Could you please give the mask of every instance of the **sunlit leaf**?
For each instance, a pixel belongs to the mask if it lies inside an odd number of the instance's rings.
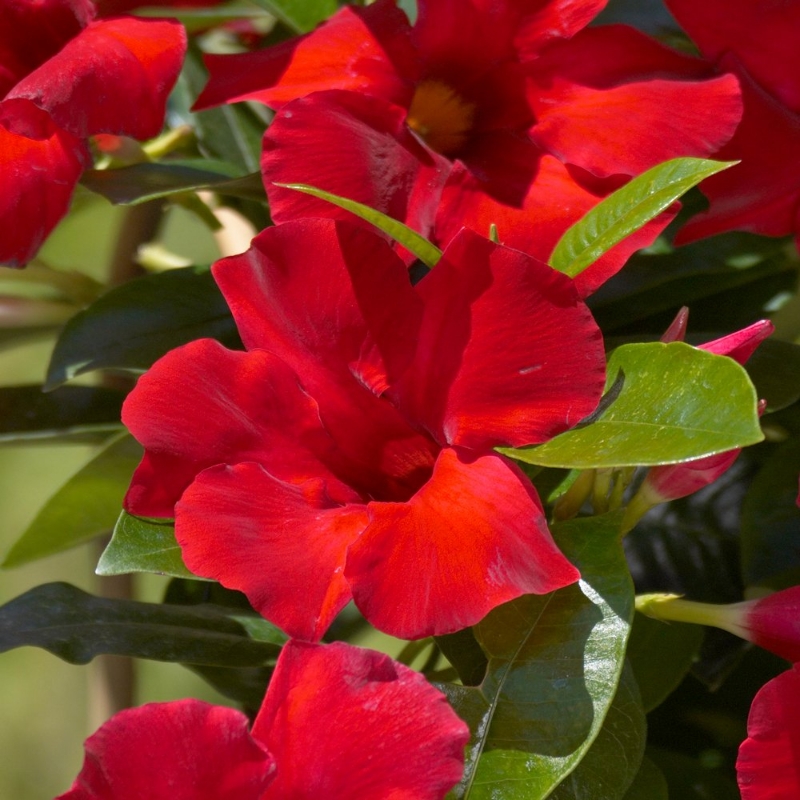
[[[367,221],[389,236],[404,247],[421,261],[429,267],[433,267],[441,257],[442,252],[421,235],[404,224],[366,205],[330,193],[305,184],[282,184],[276,183],[276,185],[301,192],[327,201],[350,212]]]
[[[6,556],[3,567],[14,567],[73,547],[97,536],[111,531],[119,515],[122,501],[133,471],[141,457],[141,448],[129,434],[123,434],[114,439],[50,498]]]
[[[592,208],[584,217],[568,229],[557,244],[549,260],[550,266],[574,278],[613,247],[662,212],[684,193],[704,179],[732,166],[735,162],[721,162],[696,158],[676,158],[654,167],[633,179]]]
[[[618,515],[571,521],[554,526],[554,535],[565,554],[582,572],[580,583],[545,596],[529,595],[494,609],[473,631],[488,660],[488,672],[479,687],[443,686],[459,715],[469,723],[473,736],[468,746],[464,779],[454,791],[455,798],[518,800],[543,798],[575,769],[598,736],[618,688],[633,609],[632,585],[621,548]]]
[[[627,344],[615,350],[608,364],[608,388],[622,369],[626,381],[618,398],[600,418],[585,427],[579,426],[537,447],[520,449],[499,448],[502,453],[525,462],[542,466],[586,469],[602,467],[643,466],[677,463],[754,444],[763,439],[757,414],[755,390],[742,367],[729,358],[708,353],[680,342],[666,343]]]
[[[336,0],[253,0],[256,4],[267,10],[296,33],[305,33],[311,31],[318,24],[333,15],[338,9]]]

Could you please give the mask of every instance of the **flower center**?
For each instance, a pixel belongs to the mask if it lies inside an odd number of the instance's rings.
[[[417,87],[410,106],[406,120],[409,127],[423,138],[430,148],[442,154],[451,154],[461,149],[466,142],[472,127],[475,113],[475,105],[464,100],[449,86],[437,80],[427,80],[420,83]]]

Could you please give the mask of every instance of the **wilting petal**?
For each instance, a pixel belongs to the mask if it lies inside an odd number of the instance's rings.
[[[747,71],[761,86],[791,109],[800,112],[800,49],[797,45],[797,32],[800,27],[800,4],[783,0],[705,0],[698,2],[691,0],[666,0],[666,4],[681,25],[709,60],[718,61],[728,52],[734,53]]]
[[[418,76],[419,68],[418,59],[410,43],[410,26],[404,13],[390,0],[380,0],[365,8],[346,7],[312,33],[254,53],[223,56],[205,56],[211,79],[194,106],[199,109],[244,100],[256,100],[274,108],[313,92],[334,89],[348,90],[393,102],[406,103],[410,96],[410,82]]]
[[[71,789],[56,800],[208,800],[260,800],[274,773],[274,761],[262,744],[249,734],[247,717],[239,711],[189,699],[127,709],[118,713],[85,742],[86,756],[82,770]]]
[[[273,184],[278,183],[305,183],[365,204],[403,222],[423,235],[428,235],[432,227],[441,189],[450,169],[450,162],[422,145],[405,124],[405,110],[356,92],[323,92],[292,102],[279,113],[265,135],[261,166],[273,219],[279,223],[303,217],[328,217],[353,221],[353,215],[327,202]]]
[[[147,139],[159,133],[163,125],[166,101],[181,68],[186,47],[186,35],[182,25],[170,20],[141,20],[131,16],[92,23],[63,47],[61,51],[17,84],[7,97],[27,98],[48,111],[59,126],[82,138],[101,132],[124,134],[139,139]]]
[[[544,594],[575,582],[580,575],[558,550],[549,532],[536,491],[518,468],[496,454],[471,459],[447,448],[441,452],[430,481],[406,503],[372,503],[369,507],[371,523],[349,550],[345,572],[356,603],[366,618],[382,631],[408,639],[453,632],[475,624],[494,607],[526,593]]]
[[[800,796],[800,760],[796,757],[800,749],[800,719],[797,714],[797,709],[800,704],[800,671],[795,667],[768,682],[758,693],[753,701],[748,720],[748,737],[740,746],[737,764],[738,781],[743,800],[785,800]]]
[[[605,382],[605,360],[601,334],[588,309],[579,299],[570,279],[520,252],[499,246],[466,230],[452,241],[438,265],[416,286],[426,306],[415,361],[402,381],[390,390],[389,395],[411,418],[422,421],[440,442],[483,450],[502,444],[513,446],[543,442],[570,427],[595,410]]]
[[[463,774],[464,748],[470,735],[466,725],[453,713],[444,696],[417,673],[384,655],[338,642],[323,646],[290,641],[283,649],[272,678],[265,701],[253,727],[253,735],[274,754],[278,766],[275,780],[264,796],[264,800],[320,800],[340,800],[392,798],[399,800],[441,800]]]
[[[26,100],[7,100],[0,103],[0,225],[3,234],[0,243],[0,264],[21,267],[33,257],[46,237],[68,210],[71,197],[89,155],[84,143],[55,125],[49,115]]]
[[[255,609],[294,637],[315,640],[321,638],[337,614],[350,599],[350,591],[343,575],[346,550],[367,524],[366,508],[362,505],[342,506],[330,499],[323,480],[282,482],[256,464],[246,463],[233,466],[217,466],[202,472],[184,493],[176,508],[176,535],[187,567],[196,574],[217,580],[224,586],[244,592]]]
[[[276,475],[300,481],[314,477],[332,479],[322,463],[334,445],[321,425],[317,404],[300,386],[296,375],[273,354],[261,351],[246,353],[229,351],[213,340],[200,340],[168,353],[145,374],[124,403],[123,421],[145,448],[145,458],[135,472],[124,505],[132,513],[144,516],[170,517],[181,494],[198,472],[216,464],[230,464],[255,460]],[[351,496],[345,488],[328,487],[337,498]]]
[[[729,74],[704,80],[693,79],[702,62],[679,55],[630,28],[610,26],[588,29],[567,42],[552,47],[532,66],[532,104],[538,120],[530,131],[531,139],[563,162],[579,166],[600,177],[616,174],[636,175],[666,160],[681,156],[709,156],[729,140],[742,116],[742,104],[737,79]]]

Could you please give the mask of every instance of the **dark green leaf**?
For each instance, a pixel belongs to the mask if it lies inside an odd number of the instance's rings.
[[[762,343],[744,366],[755,386],[758,396],[768,401],[768,413],[787,407],[800,399],[800,345],[773,339],[768,339]]]
[[[231,165],[219,164],[217,169],[209,168],[215,166],[211,162],[198,159],[192,162],[143,163],[115,169],[84,171],[81,181],[84,186],[115,204],[137,204],[181,193],[208,190],[223,194],[264,201],[265,195],[260,173],[241,176],[238,169],[232,169]]]
[[[186,664],[186,667],[201,677],[218,692],[229,699],[244,706],[247,713],[255,716],[261,705],[270,679],[273,671],[272,667],[224,667]]]
[[[582,582],[546,596],[526,596],[493,610],[473,631],[489,660],[488,671],[480,687],[443,686],[459,715],[471,725],[472,739],[468,746],[464,779],[454,791],[456,798],[502,798],[506,800],[543,798],[576,767],[597,737],[618,688],[633,608],[632,586],[620,544],[619,515],[576,520],[554,526],[554,535],[567,557],[581,570]]]
[[[435,637],[436,643],[445,657],[446,657],[456,670],[462,683],[466,686],[477,686],[482,682],[485,676],[488,663],[486,655],[478,643],[471,628],[467,628],[451,634]]]
[[[574,278],[613,247],[666,209],[683,194],[706,178],[732,166],[736,162],[721,162],[695,158],[677,158],[654,167],[633,179],[592,208],[584,217],[568,229],[556,246],[549,260],[550,266]]]
[[[499,448],[502,453],[525,462],[544,466],[582,469],[678,463],[752,444],[763,439],[756,409],[755,391],[745,371],[731,359],[702,351],[680,342],[670,344],[654,343],[624,345],[615,350],[608,364],[608,385],[612,385],[620,369],[624,372],[625,382],[619,397],[598,420],[560,435],[540,446],[525,449]]]
[[[188,33],[203,32],[209,28],[240,20],[260,19],[269,19],[262,10],[245,6],[236,6],[226,3],[219,7],[195,8],[183,6],[176,6],[140,7],[135,9],[135,15],[149,17],[165,17],[176,18],[186,28]]]
[[[227,667],[246,667],[259,666],[276,657],[280,648],[274,644],[252,639],[243,625],[231,617],[229,609],[212,606],[177,606],[95,597],[65,583],[53,583],[37,587],[0,607],[0,652],[23,646],[40,647],[72,664],[84,664],[100,654],[123,655],[165,661]]]
[[[130,435],[124,434],[114,439],[96,456],[73,476],[45,505],[7,555],[2,565],[8,569],[64,550],[111,531],[118,517],[124,495],[132,474],[142,455],[141,448]]]
[[[39,385],[0,387],[0,443],[40,439],[94,437],[120,431],[122,426],[119,420],[124,393],[110,389],[82,386],[64,387],[46,394]]]
[[[337,5],[336,0],[254,0],[257,4],[271,13],[296,33],[305,33],[311,31],[321,22],[327,19],[337,11]]]
[[[442,253],[439,249],[418,233],[404,224],[370,207],[352,200],[338,196],[306,184],[275,184],[323,199],[356,215],[372,224],[404,247],[428,267],[433,267],[441,257]]]
[[[640,692],[644,711],[649,712],[662,703],[680,683],[688,673],[697,655],[703,639],[705,629],[701,626],[678,623],[666,623],[636,613],[627,652]]]
[[[669,800],[669,794],[667,782],[662,772],[649,758],[645,757],[642,762],[633,782],[624,796],[624,800]]]
[[[242,347],[232,316],[210,273],[189,268],[183,268],[138,278],[110,291],[68,322],[57,342],[49,365],[46,388],[51,389],[81,374],[99,369],[109,369],[142,372],[168,351],[195,339],[212,337],[231,347]]]
[[[180,548],[175,538],[174,525],[167,522],[158,522],[135,517],[123,511],[119,516],[110,542],[101,556],[96,571],[98,575],[107,576],[140,572],[149,572],[183,578],[197,578],[185,566],[182,559]]]
[[[671,800],[741,800],[741,796],[734,781],[730,778],[718,767],[706,766],[699,758],[692,758],[686,755],[657,748],[648,748],[647,754],[660,770],[667,783]]]

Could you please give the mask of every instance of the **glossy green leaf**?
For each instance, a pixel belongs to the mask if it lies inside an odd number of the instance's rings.
[[[129,434],[123,434],[112,439],[104,449],[74,475],[43,507],[21,537],[13,546],[2,564],[6,568],[15,567],[70,548],[112,530],[118,517],[124,495],[130,482],[130,478],[142,455],[141,447]]]
[[[276,183],[276,185],[301,192],[327,201],[350,212],[367,221],[389,236],[413,254],[428,267],[433,267],[441,257],[442,253],[439,249],[418,233],[404,224],[370,207],[352,200],[338,196],[312,186],[301,184],[286,184]]]
[[[121,431],[120,413],[125,393],[105,388],[82,386],[68,386],[46,394],[40,385],[0,387],[0,443],[55,439],[107,438],[109,434]]]
[[[144,163],[113,169],[84,171],[81,182],[84,186],[115,204],[133,205],[181,193],[209,190],[222,194],[266,201],[260,172],[242,176],[239,170],[228,164],[199,159],[192,161],[176,161],[157,163]]]
[[[642,466],[677,463],[753,444],[763,439],[756,409],[756,393],[744,369],[731,359],[702,351],[680,342],[670,344],[654,343],[624,345],[615,350],[608,364],[607,390],[622,369],[625,383],[618,397],[600,418],[585,426],[580,425],[540,446],[525,449],[499,448],[500,452],[525,462],[544,466],[586,469],[602,467]]]
[[[529,595],[494,609],[474,630],[476,638],[488,657],[488,673],[479,687],[443,686],[458,714],[468,722],[472,731],[463,779],[453,793],[456,798],[511,800],[542,800],[575,769],[598,736],[617,691],[633,609],[633,590],[620,542],[619,515],[570,521],[553,527],[553,533],[565,554],[582,572],[581,582],[546,596]]]
[[[678,623],[664,623],[637,612],[635,616],[627,653],[638,685],[644,710],[649,713],[664,701],[688,674],[703,641],[704,630],[702,626]]]
[[[721,162],[696,158],[676,158],[654,167],[633,179],[592,208],[584,217],[568,229],[557,244],[549,260],[550,266],[572,277],[579,274],[614,246],[657,216],[688,190],[706,178],[732,166],[735,162]]]
[[[100,654],[125,655],[155,660],[227,667],[246,667],[259,666],[276,657],[280,649],[276,644],[252,639],[241,623],[232,618],[230,609],[211,605],[197,606],[180,606],[95,597],[63,582],[40,585],[0,607],[0,653],[22,646],[39,646],[71,664],[84,664]]]
[[[333,15],[339,9],[335,0],[254,0],[256,4],[267,10],[288,27],[296,33],[306,33],[312,30],[321,22]]]
[[[667,782],[662,771],[646,756],[642,761],[639,769],[632,784],[625,795],[623,800],[670,800]]]
[[[626,665],[617,692],[596,738],[574,771],[548,795],[549,800],[624,800],[627,791],[636,777],[645,750],[647,726],[637,686],[630,667]]]
[[[110,541],[100,559],[96,569],[97,574],[107,576],[141,572],[148,572],[184,578],[194,578],[202,581],[187,569],[182,560],[180,548],[175,538],[174,525],[166,522],[158,522],[135,517],[123,511],[119,516]]]
[[[143,372],[169,350],[196,339],[207,337],[215,338],[231,347],[241,347],[235,324],[223,297],[208,270],[181,268],[139,278],[111,290],[67,323],[56,344],[48,370],[46,389],[52,389],[81,374],[99,369]]]

